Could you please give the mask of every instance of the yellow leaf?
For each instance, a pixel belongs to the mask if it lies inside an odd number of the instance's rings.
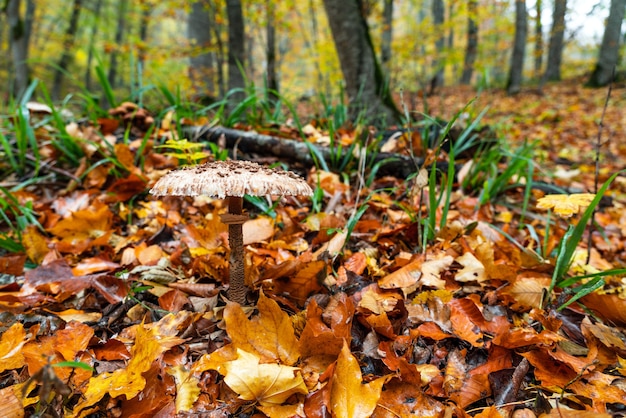
[[[260,357],[237,348],[238,359],[225,363],[223,367],[224,371],[224,381],[230,388],[239,394],[241,399],[251,401],[256,401],[263,406],[279,405],[283,403],[294,394],[308,394],[308,391],[298,368],[273,363],[269,364],[259,364]]]
[[[200,394],[199,382],[197,378],[191,375],[190,371],[185,369],[183,365],[169,368],[167,372],[175,378],[177,392],[175,402],[177,415],[178,413],[190,411]]]
[[[183,342],[181,338],[164,336],[158,332],[159,327],[153,327],[148,330],[142,325],[136,327],[135,343],[130,352],[131,358],[126,368],[116,370],[112,372],[103,373],[90,379],[82,399],[74,408],[74,416],[78,415],[80,411],[100,401],[107,393],[114,398],[121,395],[125,395],[127,400],[133,398],[144,389],[146,382],[142,374],[148,371],[155,360],[162,354],[171,348]]]
[[[487,279],[484,265],[470,252],[466,252],[461,256],[456,258],[456,261],[464,267],[462,269],[455,274],[455,280],[459,282],[481,282]]]
[[[251,353],[255,353],[265,362],[278,362],[288,365],[294,365],[300,356],[299,344],[297,339],[289,316],[281,310],[278,304],[261,293],[258,303],[259,316],[249,321],[239,304],[229,303],[224,312],[224,319],[226,323],[226,329],[235,347]]]
[[[340,418],[365,418],[370,417],[376,407],[381,395],[382,388],[385,378],[379,378],[367,384],[362,384],[362,376],[358,362],[352,355],[345,341],[342,350],[336,364],[332,378],[330,399],[331,403],[333,417]]]
[[[286,418],[301,417],[305,416],[303,405],[302,402],[298,404],[290,405],[283,405],[261,406],[258,409],[266,415],[271,418]]]
[[[25,249],[27,255],[30,260],[37,264],[41,264],[42,260],[49,251],[48,245],[45,238],[36,226],[31,225],[26,227],[22,234],[22,243]]]
[[[21,368],[26,363],[21,349],[26,341],[26,334],[22,324],[20,323],[15,323],[0,336],[0,372],[8,370]]]
[[[564,218],[569,218],[574,214],[579,212],[580,209],[588,206],[595,197],[595,194],[585,193],[580,194],[563,195],[561,194],[553,195],[547,195],[539,199],[538,200],[537,207],[543,209],[553,209],[556,214]]]

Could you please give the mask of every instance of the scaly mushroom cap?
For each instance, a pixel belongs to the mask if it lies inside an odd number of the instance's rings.
[[[300,177],[291,172],[278,169],[271,169],[250,161],[234,160],[227,161],[217,161],[171,171],[158,180],[150,192],[155,195],[194,196],[203,195],[212,197],[223,198],[230,196],[241,197],[246,194],[258,196],[275,195],[296,195],[311,196],[313,192],[309,185]]]

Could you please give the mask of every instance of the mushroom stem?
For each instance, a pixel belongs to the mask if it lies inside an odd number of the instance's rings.
[[[244,306],[247,302],[247,289],[245,285],[245,272],[243,239],[242,226],[242,222],[229,223],[229,240],[230,252],[229,265],[230,269],[229,274],[230,282],[227,294],[228,298],[232,301]],[[229,214],[236,215],[242,215],[243,201],[242,197],[229,196],[228,200]]]

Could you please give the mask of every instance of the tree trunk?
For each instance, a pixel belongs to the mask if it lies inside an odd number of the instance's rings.
[[[381,67],[377,61],[366,21],[361,13],[358,0],[324,0],[324,4],[344,78],[349,102],[351,116],[354,120],[361,114],[377,125],[396,124],[401,122],[401,114],[395,105],[389,91],[386,88]]]
[[[527,12],[525,0],[516,0],[515,27],[515,35],[510,67],[509,78],[507,85],[507,94],[516,94],[520,91],[522,83],[524,59],[527,35]]]
[[[266,51],[267,69],[267,87],[269,90],[269,97],[272,102],[277,101],[279,88],[277,73],[276,46],[275,10],[275,5],[274,0],[267,0],[266,2],[267,20],[266,25],[267,47]]]
[[[63,44],[63,51],[55,69],[53,86],[52,91],[52,98],[55,100],[59,100],[61,95],[62,85],[64,75],[67,73],[73,54],[73,48],[76,37],[76,33],[78,28],[78,22],[82,6],[82,0],[74,0],[72,11],[68,27],[64,35]]]
[[[92,77],[91,72],[94,53],[95,43],[97,38],[100,16],[100,11],[102,6],[103,0],[97,0],[94,9],[93,14],[95,18],[95,21],[92,26],[90,35],[88,52],[87,65],[85,79],[85,85],[87,91],[92,91]]]
[[[215,65],[215,60],[214,53],[210,51],[212,40],[211,34],[214,21],[213,15],[206,1],[197,1],[192,4],[191,11],[188,16],[187,36],[192,46],[192,51],[190,57],[190,65],[188,72],[193,88],[200,96],[205,97],[214,95],[215,87],[214,77]]]
[[[439,34],[439,35],[435,43],[436,51],[436,58],[433,63],[435,74],[431,82],[431,93],[434,93],[436,88],[443,86],[444,82],[444,62],[443,58],[444,42],[444,34],[443,27],[445,11],[443,0],[432,0],[432,11],[434,26],[434,31]]]
[[[35,5],[34,0],[27,0],[27,9],[25,18],[22,18],[20,11],[20,0],[8,0],[6,7],[7,19],[9,27],[9,40],[15,75],[13,90],[14,96],[18,98],[24,93],[28,86],[30,81],[30,70],[27,62],[30,36],[32,32],[32,22],[34,18]]]
[[[239,0],[226,0],[226,4],[228,24],[228,88],[230,92],[229,99],[232,104],[236,104],[245,98],[245,80],[244,76],[245,66],[245,36],[243,15],[241,1]],[[235,94],[232,92],[238,90]]]
[[[393,0],[384,0],[383,21],[383,26],[381,40],[381,64],[386,76],[387,83],[390,77],[390,66],[392,51],[392,40],[393,18]]]
[[[119,52],[117,48],[120,48],[122,44],[125,30],[127,14],[128,0],[119,0],[118,4],[117,25],[115,36],[115,41],[116,49],[113,50],[110,55],[109,69],[107,78],[111,88],[115,88],[117,84],[118,62]],[[110,103],[109,106],[115,106],[115,103]]]
[[[619,60],[619,56],[621,35],[621,28],[626,10],[626,0],[611,0],[610,11],[608,16],[596,66],[587,83],[591,87],[599,87],[607,85],[611,82],[616,67]]]
[[[478,49],[478,26],[476,22],[477,14],[477,0],[468,0],[468,15],[467,38],[467,44],[465,53],[463,73],[461,79],[461,84],[467,85],[471,84],[473,71]]]
[[[148,38],[148,32],[152,8],[149,2],[146,2],[146,0],[139,0],[140,8],[140,19],[139,38],[141,42],[138,53],[138,59],[142,72],[145,66],[146,54],[146,49]]]
[[[565,17],[567,6],[567,0],[555,0],[553,15],[553,21],[548,50],[547,66],[543,81],[559,81],[561,78],[561,65],[564,43],[565,21]]]
[[[534,73],[535,79],[539,80],[541,76],[541,72],[543,64],[544,43],[543,36],[543,28],[541,19],[542,9],[542,0],[536,0],[535,32],[534,53]]]

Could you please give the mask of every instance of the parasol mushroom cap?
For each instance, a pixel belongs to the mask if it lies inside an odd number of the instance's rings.
[[[311,187],[302,178],[291,172],[274,168],[269,168],[250,161],[234,160],[212,162],[171,171],[161,178],[149,192],[160,197],[165,195],[184,196],[207,196],[220,198],[231,197],[242,197],[247,194],[258,196],[275,195],[309,196],[313,194]]]

